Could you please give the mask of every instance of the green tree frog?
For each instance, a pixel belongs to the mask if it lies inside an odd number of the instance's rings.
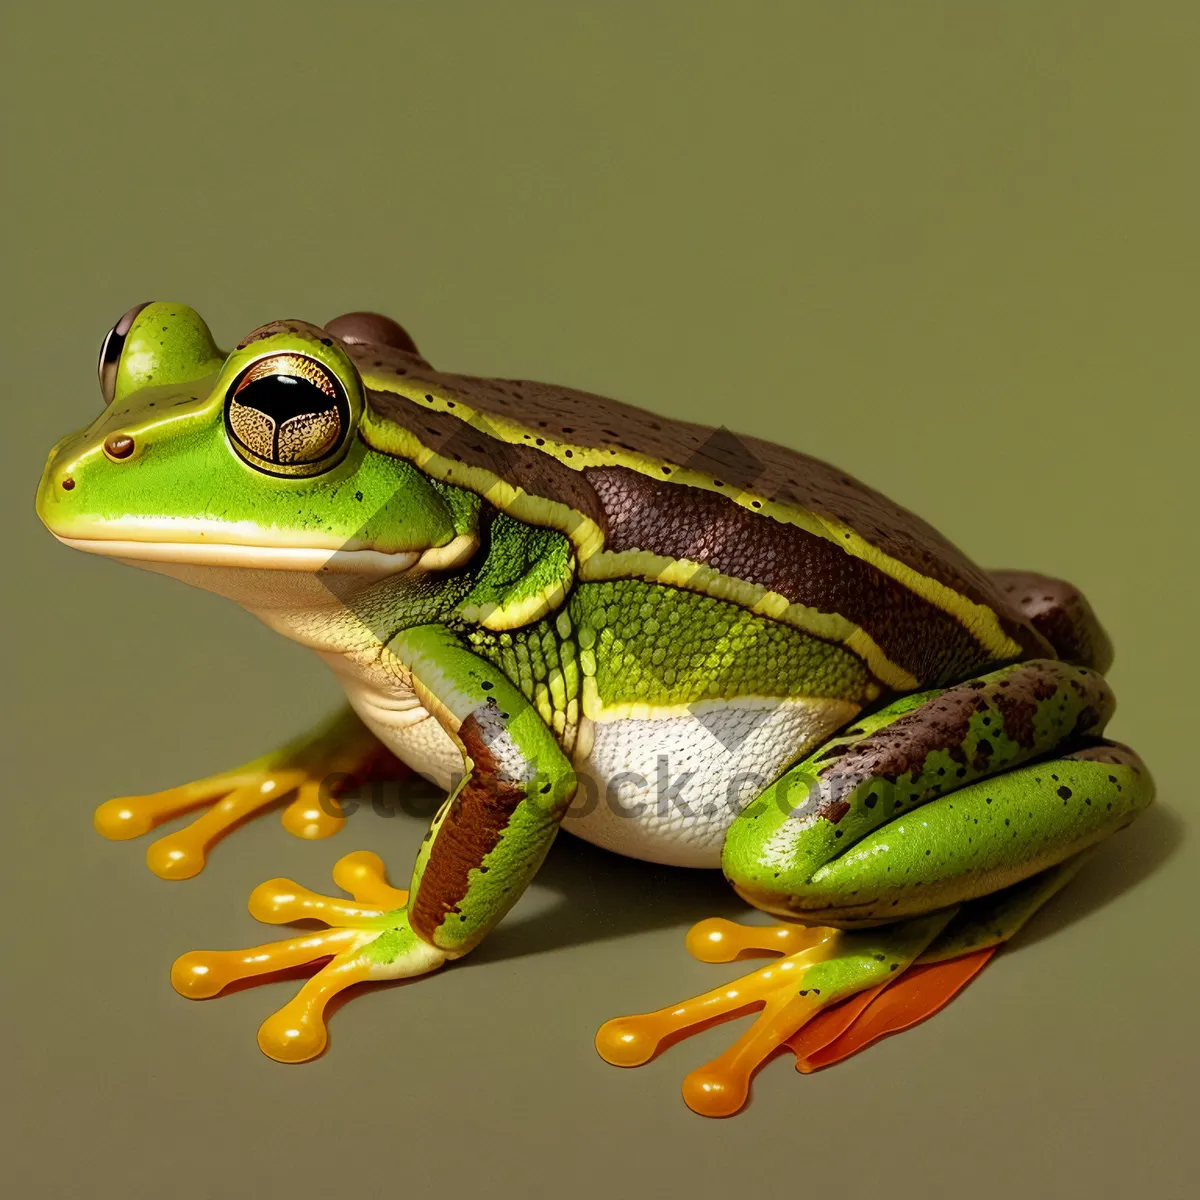
[[[785,1042],[807,1071],[935,1011],[1072,875],[1091,846],[1129,823],[1154,796],[1150,775],[1133,751],[1101,736],[1115,704],[1104,678],[1111,646],[1084,597],[1067,583],[1028,573],[982,570],[925,522],[839,470],[800,453],[558,386],[435,371],[398,323],[373,313],[348,313],[321,326],[290,319],[258,327],[227,354],[192,309],[154,302],[130,310],[106,337],[98,366],[105,407],[95,422],[53,448],[38,490],[38,513],[57,539],[226,595],[327,662],[345,689],[347,709],[283,749],[210,779],[101,805],[95,823],[109,838],[134,837],[184,810],[208,805],[194,823],[153,843],[147,861],[165,879],[195,876],[213,842],[249,813],[289,796],[284,825],[302,837],[327,836],[344,822],[322,791],[331,777],[364,776],[389,755],[447,790],[403,891],[390,886],[380,857],[362,850],[339,860],[333,878],[353,899],[329,897],[274,879],[252,894],[252,912],[267,923],[317,916],[329,929],[245,951],[195,951],[177,960],[171,979],[184,996],[210,997],[234,980],[326,958],[330,961],[259,1031],[260,1048],[281,1062],[308,1060],[326,1046],[323,1007],[350,983],[422,975],[470,952],[502,918],[536,872],[561,825],[609,851],[653,862],[722,870],[738,895],[781,921],[767,926],[704,920],[688,937],[693,953],[716,962],[754,951],[776,956],[762,969],[695,999],[607,1022],[596,1039],[605,1060],[632,1067],[697,1026],[758,1008],[756,1019],[726,1053],[686,1078],[683,1098],[698,1113],[727,1116],[744,1104],[753,1071]]]

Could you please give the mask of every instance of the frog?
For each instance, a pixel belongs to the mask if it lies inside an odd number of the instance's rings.
[[[171,881],[195,877],[215,843],[248,816],[284,801],[283,825],[301,838],[330,837],[346,824],[345,785],[392,766],[431,781],[443,795],[403,890],[373,850],[348,852],[332,869],[341,897],[275,877],[251,893],[250,912],[268,924],[316,919],[324,928],[248,949],[187,951],[171,967],[174,989],[195,1000],[287,968],[324,964],[258,1032],[259,1048],[279,1062],[306,1062],[327,1049],[326,1005],[350,985],[428,975],[476,948],[524,892],[562,827],[613,854],[678,868],[717,870],[761,918],[699,920],[686,937],[688,951],[714,964],[765,955],[767,964],[701,995],[605,1022],[594,1039],[603,1060],[633,1068],[713,1022],[754,1017],[724,1053],[683,1079],[683,1101],[701,1116],[726,1117],[744,1108],[756,1070],[788,1049],[802,1073],[830,1065],[938,1011],[1079,869],[1094,848],[1152,803],[1154,780],[1134,750],[1104,736],[1116,702],[1106,681],[1113,645],[1081,590],[1038,572],[982,569],[924,520],[832,465],[782,446],[564,387],[435,370],[400,323],[374,312],[268,322],[222,351],[199,313],[179,303],[135,305],[104,338],[98,365],[101,413],[51,450],[36,494],[39,517],[62,544],[148,569],[229,598],[327,663],[343,689],[346,708],[285,746],[231,770],[149,795],[116,797],[96,809],[95,825],[108,839],[138,838],[171,817],[202,812],[148,847],[150,870]]]

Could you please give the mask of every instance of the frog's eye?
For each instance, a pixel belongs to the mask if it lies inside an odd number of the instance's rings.
[[[148,302],[134,306],[123,315],[105,337],[100,350],[97,366],[98,377],[105,405],[111,404],[114,397],[119,364],[127,336],[137,316],[148,306]]]
[[[226,425],[231,442],[244,461],[270,475],[307,476],[321,473],[336,464],[349,432],[350,412],[345,390],[331,370],[316,360],[300,353],[286,352],[262,358],[249,365],[235,379],[227,392]]]

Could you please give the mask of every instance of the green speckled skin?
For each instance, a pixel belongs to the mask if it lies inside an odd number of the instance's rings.
[[[133,394],[150,388],[183,386],[214,374],[220,370],[226,356],[217,349],[207,327],[195,312],[181,305],[153,303],[144,308],[130,329],[117,367],[113,403],[120,404]]]
[[[388,715],[416,705],[439,727],[463,765],[415,863],[409,900],[369,950],[374,969],[396,975],[429,969],[474,947],[509,909],[544,857],[577,785],[576,769],[605,731],[646,741],[703,713],[791,707],[795,745],[759,796],[722,830],[724,873],[752,905],[802,921],[853,928],[836,956],[812,968],[807,986],[843,997],[912,963],[1003,940],[1074,871],[1080,853],[1130,821],[1154,794],[1148,771],[1130,750],[1101,738],[1115,702],[1102,677],[1112,651],[1084,598],[1067,584],[1020,572],[986,573],[922,521],[836,469],[779,446],[656,416],[600,397],[526,381],[477,379],[434,371],[394,322],[353,313],[322,327],[295,320],[264,325],[224,355],[199,316],[181,304],[150,304],[132,320],[112,376],[111,402],[90,426],[54,447],[37,496],[41,519],[70,545],[139,560],[232,595],[271,624],[343,664],[377,736],[404,741]],[[327,456],[284,460],[280,429],[338,421]],[[236,415],[275,432],[258,460],[229,432]],[[685,750],[699,761],[708,751],[693,728]],[[234,401],[242,379],[270,385]],[[219,557],[221,575],[196,574]]]
[[[605,704],[645,702],[654,705],[684,704],[739,695],[836,697],[862,702],[870,678],[862,662],[843,648],[756,615],[730,603],[635,580],[580,585],[573,596],[570,611],[582,652],[591,661],[599,695]]]
[[[952,911],[935,911],[931,914],[898,924],[884,932],[868,930],[849,935],[842,941],[837,955],[814,965],[805,975],[804,990],[820,997],[828,1005],[864,989],[886,982],[913,962],[932,944],[951,919]]]
[[[1014,770],[996,780],[981,780],[938,799],[868,835],[803,879],[794,873],[779,881],[788,893],[782,911],[824,924],[846,925],[885,921],[976,897],[1065,860],[1130,822],[1149,799],[1148,784],[1140,765],[1127,761],[1096,762],[1074,754]],[[760,896],[746,877],[732,873],[742,894]],[[760,907],[775,907],[760,900]]]

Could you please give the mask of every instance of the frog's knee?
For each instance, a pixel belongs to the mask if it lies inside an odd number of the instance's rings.
[[[1068,582],[1027,571],[999,570],[990,573],[1017,615],[1029,622],[1052,646],[1061,660],[1105,673],[1112,664],[1113,650],[1111,642],[1087,599],[1081,591]]]
[[[811,885],[813,863],[822,861],[827,852],[818,822],[828,824],[823,817],[809,825],[803,818],[788,817],[783,825],[760,817],[769,816],[770,795],[757,800],[727,832],[722,854],[722,869],[726,879],[740,897],[761,911],[805,921],[804,909]],[[794,823],[805,828],[788,827]]]

